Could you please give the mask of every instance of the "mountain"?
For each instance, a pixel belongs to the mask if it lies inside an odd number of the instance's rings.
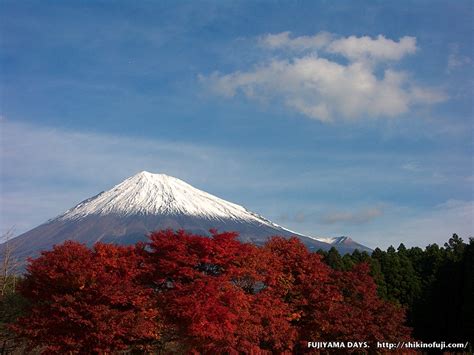
[[[357,249],[362,252],[365,251],[371,253],[373,250],[365,246],[356,242],[348,236],[339,236],[341,237],[319,238],[314,238],[317,240],[329,244],[334,247],[338,250],[340,254],[352,253],[353,251]]]
[[[241,241],[262,244],[271,236],[277,235],[285,237],[296,236],[311,250],[323,249],[327,250],[334,246],[341,251],[348,252],[360,247],[364,250],[369,249],[348,239],[341,242],[326,238],[313,238],[288,230],[241,206],[224,200],[200,190],[176,178],[162,174],[154,174],[143,171],[127,179],[109,190],[87,199],[55,218],[13,239],[16,257],[20,260],[37,256],[41,250],[46,250],[67,240],[74,240],[90,245],[100,241],[109,243],[130,244],[146,239],[147,234],[155,230],[168,228],[175,229],[183,229],[197,234],[208,235],[211,228],[221,231],[237,231]],[[0,244],[0,252],[4,246]]]

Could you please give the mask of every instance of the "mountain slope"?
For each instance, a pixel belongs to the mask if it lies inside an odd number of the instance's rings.
[[[313,238],[288,230],[241,206],[224,200],[200,190],[178,179],[162,174],[153,174],[144,171],[133,176],[110,189],[84,201],[55,218],[19,236],[11,241],[15,244],[17,257],[22,260],[39,255],[40,250],[45,250],[66,240],[75,240],[92,246],[97,241],[130,244],[146,239],[146,235],[152,231],[165,228],[184,229],[197,234],[208,235],[211,228],[221,231],[238,231],[240,240],[262,245],[270,236],[279,235],[285,237],[296,236],[312,250],[322,249],[327,250],[333,246],[346,252],[351,250],[349,245],[326,243],[324,239]]]
[[[342,237],[319,238],[314,238],[317,240],[329,244],[337,249],[341,254],[350,253],[356,249],[360,251],[365,251],[371,254],[372,250],[371,249],[363,245],[356,242],[351,238],[346,236],[340,236]]]

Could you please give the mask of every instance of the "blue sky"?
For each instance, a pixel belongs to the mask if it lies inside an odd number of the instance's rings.
[[[317,236],[349,235],[370,247],[404,244],[424,246],[433,242],[444,243],[454,231],[465,238],[472,236],[474,215],[473,108],[473,3],[469,1],[318,1],[92,1],[74,2],[52,1],[0,1],[0,39],[1,231],[13,227],[18,235],[91,196],[142,170],[165,173],[180,178],[199,188],[242,205],[296,231]]]

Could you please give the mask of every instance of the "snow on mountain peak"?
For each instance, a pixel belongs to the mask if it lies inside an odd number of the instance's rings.
[[[57,218],[61,220],[80,219],[89,215],[101,215],[114,214],[123,216],[140,215],[184,215],[201,217],[209,219],[226,220],[224,219],[244,220],[274,227],[283,228],[248,210],[243,207],[229,202],[195,188],[181,180],[164,174],[154,174],[146,171],[142,171],[110,189],[80,203]]]
[[[323,237],[313,238],[315,239],[322,242],[333,245],[342,244],[347,241],[351,239],[350,238],[345,236],[340,236],[342,237]]]

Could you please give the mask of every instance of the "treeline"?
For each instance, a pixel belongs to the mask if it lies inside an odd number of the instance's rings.
[[[406,308],[407,312],[407,325],[413,329],[413,338],[424,341],[470,342],[471,347],[474,343],[474,239],[470,238],[468,245],[455,233],[444,246],[440,247],[436,244],[429,245],[424,249],[417,247],[407,248],[401,243],[396,250],[392,245],[385,252],[377,248],[371,255],[357,251],[352,254],[340,255],[334,247],[328,252],[318,252],[323,256],[323,260],[335,270],[349,270],[362,261],[369,263],[372,275],[377,285],[378,294],[382,299],[397,303]]]
[[[183,232],[161,231],[152,234],[148,243],[128,247],[97,243],[92,249],[74,242],[67,242],[31,261],[23,278],[18,284],[17,292],[3,299],[3,311],[16,304],[19,312],[10,315],[3,329],[16,338],[3,346],[28,346],[26,352],[99,354],[123,351],[130,353],[161,353],[240,354],[304,353],[308,351],[307,341],[360,341],[363,349],[377,341],[399,341],[412,339],[402,307],[378,296],[376,284],[370,274],[370,264],[360,263],[346,270],[332,268],[325,264],[321,255],[311,252],[297,239],[273,238],[261,247],[239,242],[233,233],[213,233],[211,239]]]

